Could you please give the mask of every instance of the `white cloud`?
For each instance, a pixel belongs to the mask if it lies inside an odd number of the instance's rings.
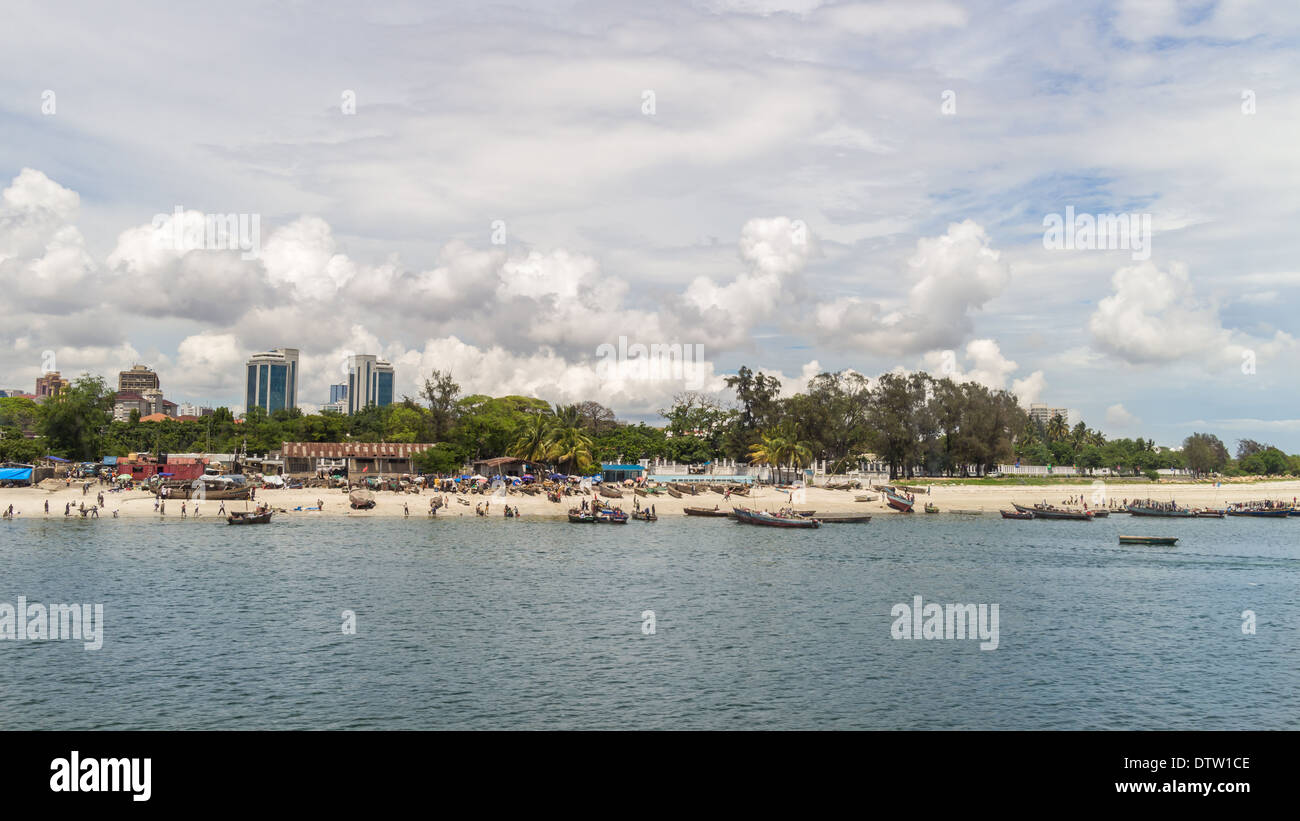
[[[1136,427],[1141,421],[1127,410],[1121,402],[1107,407],[1105,414],[1105,421],[1107,425],[1114,428],[1129,429]]]

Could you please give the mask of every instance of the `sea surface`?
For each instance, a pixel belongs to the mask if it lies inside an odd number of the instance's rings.
[[[868,523],[787,532],[715,519],[670,519],[622,526],[479,518],[282,518],[266,526],[230,527],[219,521],[29,518],[0,523],[0,602],[95,603],[104,605],[103,647],[91,652],[80,641],[0,640],[0,729],[764,728],[964,729],[1300,729],[1300,519],[1174,521],[1117,516],[1093,522],[1004,521],[997,517],[879,513]],[[999,605],[999,647],[981,651],[979,639],[895,640],[891,610],[920,596],[924,602]],[[1117,533],[1179,536],[1178,547],[1120,547]],[[344,633],[345,610],[355,613],[355,634]],[[1254,612],[1254,634],[1243,633],[1247,610]]]

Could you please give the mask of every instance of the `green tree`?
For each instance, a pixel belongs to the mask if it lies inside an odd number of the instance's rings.
[[[47,399],[42,407],[41,429],[51,448],[65,457],[80,460],[98,459],[102,452],[104,438],[112,418],[113,395],[102,378],[83,374],[64,391]]]

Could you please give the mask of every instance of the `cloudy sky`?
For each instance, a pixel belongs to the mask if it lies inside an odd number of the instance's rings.
[[[1248,0],[1075,2],[671,0],[667,2],[135,4],[129,13],[102,3],[9,2],[0,36],[0,312],[0,387],[30,389],[50,354],[64,375],[154,365],[172,400],[243,406],[243,363],[250,353],[283,345],[303,350],[302,403],[324,403],[348,352],[382,354],[397,366],[398,392],[414,395],[430,369],[450,370],[467,392],[534,394],[556,402],[595,398],[629,418],[649,418],[684,386],[715,389],[742,364],[780,374],[790,392],[819,370],[927,370],[1014,389],[1025,399],[1068,407],[1112,436],[1146,435],[1172,445],[1194,429],[1300,449],[1297,371],[1300,250],[1300,4]],[[1115,249],[1045,246],[1045,219],[1119,213],[1150,220],[1150,231]],[[628,343],[703,346],[704,364],[681,378],[650,378],[597,355],[624,336]],[[219,213],[258,218],[256,253],[168,244],[178,208],[182,227]]]

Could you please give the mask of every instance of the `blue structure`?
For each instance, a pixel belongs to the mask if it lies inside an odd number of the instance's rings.
[[[646,469],[638,464],[601,464],[601,474],[605,482],[621,482],[627,479],[640,479]]]
[[[258,405],[269,413],[277,410],[296,407],[296,394],[299,354],[298,349],[280,348],[270,352],[255,354],[247,363],[246,399],[245,406],[246,410]]]

